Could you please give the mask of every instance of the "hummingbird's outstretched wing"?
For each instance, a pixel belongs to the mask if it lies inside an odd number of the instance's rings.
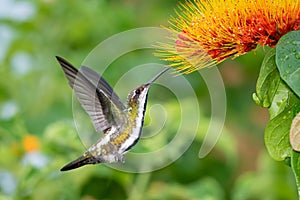
[[[98,73],[91,69],[87,67],[83,66],[81,66],[80,71],[95,85],[97,85],[97,88],[101,91],[112,100],[112,101],[118,108],[122,110],[126,109],[126,108],[118,96],[113,90],[109,84],[105,81],[105,79],[98,75]]]
[[[112,89],[106,81],[97,74],[97,73],[90,69],[88,71],[86,67],[84,67],[85,74],[79,71],[68,62],[62,58],[57,56],[56,57],[62,68],[68,80],[69,84],[73,89],[76,94],[79,101],[82,106],[89,115],[90,116],[95,129],[97,132],[105,130],[118,123],[122,123],[125,117],[123,116],[122,112],[125,108],[118,96],[114,93]],[[97,78],[99,81],[95,82]]]
[[[81,66],[80,70],[83,74],[85,76],[90,80],[93,85],[97,86],[97,89],[104,93],[105,96],[112,101],[111,108],[109,115],[109,116],[113,116],[115,124],[121,125],[126,119],[126,118],[122,112],[119,112],[125,110],[126,108],[119,97],[118,96],[113,90],[110,85],[106,82],[104,78],[98,75],[98,73],[91,69],[87,67],[83,66]]]

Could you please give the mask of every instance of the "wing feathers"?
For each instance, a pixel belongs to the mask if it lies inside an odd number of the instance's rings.
[[[118,121],[122,119],[117,119],[120,115],[120,109],[126,108],[121,102],[118,97],[114,95],[114,93],[112,89],[105,80],[92,70],[84,67],[84,75],[69,63],[61,57],[56,57],[62,68],[68,80],[69,84],[73,89],[78,98],[79,102],[91,118],[96,131],[103,131],[109,128]],[[114,101],[109,100],[110,96],[114,96]],[[118,112],[118,115],[114,114]]]
[[[113,90],[109,84],[93,70],[87,67],[83,66],[82,66],[80,70],[94,85],[97,85],[97,87],[99,90],[104,92],[113,102],[120,110],[124,110],[125,108],[125,107],[118,96]]]

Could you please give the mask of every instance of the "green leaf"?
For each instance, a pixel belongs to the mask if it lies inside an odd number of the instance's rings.
[[[291,124],[293,119],[300,110],[300,101],[298,97],[281,81],[277,91],[276,92],[275,96],[269,111],[273,115],[270,117],[273,117],[268,124],[265,131],[265,144],[271,156],[276,160],[284,160],[285,158],[290,156],[291,148],[289,141],[289,133]]]
[[[270,120],[266,128],[265,133],[265,144],[268,150],[270,155],[276,160],[283,160],[290,155],[291,150],[291,146],[289,142],[289,134],[290,126],[294,117],[300,110],[300,100],[295,94],[284,82],[281,78],[276,64],[276,59],[278,52],[276,52],[276,49],[271,49],[267,54],[262,64],[259,76],[256,87],[256,93],[252,95],[254,100],[258,105],[269,108]]]
[[[288,101],[289,93],[290,91],[286,85],[286,84],[282,83],[284,82],[282,80],[278,87],[275,93],[275,95],[272,102],[270,108],[269,106],[269,110],[270,120],[277,116],[278,115],[282,112],[283,112],[287,105]]]
[[[291,162],[291,166],[296,179],[297,186],[298,190],[298,194],[300,198],[300,153],[298,152],[292,151]]]
[[[280,81],[280,77],[276,66],[275,59],[275,53],[276,53],[275,49],[271,49],[267,54],[264,59],[261,68],[256,87],[256,93],[253,94],[253,98],[256,103],[257,104],[263,107],[270,107],[272,101]]]
[[[293,91],[294,92],[300,97],[300,42],[300,31],[292,31],[283,36],[279,41],[276,48],[276,63],[280,73],[281,78],[286,82]]]

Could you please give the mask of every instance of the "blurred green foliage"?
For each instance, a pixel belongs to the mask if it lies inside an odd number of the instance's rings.
[[[224,62],[220,68],[226,87],[228,104],[226,126],[220,139],[212,152],[202,160],[198,159],[198,152],[209,122],[209,96],[203,80],[195,73],[187,76],[197,93],[201,108],[201,122],[199,132],[190,148],[174,163],[164,168],[151,173],[135,174],[120,172],[103,165],[89,166],[65,173],[58,171],[62,166],[83,152],[84,148],[77,135],[72,114],[72,92],[59,66],[55,60],[55,55],[61,55],[78,66],[91,50],[99,43],[112,35],[132,28],[165,25],[174,8],[178,2],[174,0],[164,1],[155,0],[151,1],[126,0],[122,1],[95,0],[79,1],[64,0],[23,1],[5,0],[1,3],[0,16],[0,140],[0,199],[205,199],[233,199],[237,200],[248,199],[295,199],[297,195],[295,181],[289,167],[283,163],[272,161],[266,153],[263,144],[263,133],[267,119],[265,110],[257,107],[250,97],[254,91],[260,64],[264,55],[264,49],[257,50],[235,60]],[[137,52],[136,61],[132,59],[117,61],[113,65],[122,65],[121,71],[135,63],[154,58],[150,54]],[[107,81],[113,83],[118,79],[113,76]],[[151,95],[155,96],[160,90],[153,90]],[[164,100],[166,104],[173,105],[170,100]],[[108,72],[116,75],[118,70]],[[165,132],[172,131],[167,126]],[[132,88],[123,88],[128,92]],[[32,152],[31,146],[36,148]]]

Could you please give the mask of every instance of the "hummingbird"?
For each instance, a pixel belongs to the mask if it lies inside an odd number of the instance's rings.
[[[62,167],[61,171],[71,170],[85,165],[101,163],[125,162],[125,155],[138,141],[141,135],[147,101],[148,93],[149,89],[153,82],[169,69],[170,67],[165,68],[155,76],[148,82],[134,89],[128,94],[127,101],[127,105],[124,105],[118,96],[107,82],[93,70],[87,67],[83,66],[79,70],[63,58],[56,56],[57,60],[61,66],[69,84],[75,93],[80,104],[90,117],[96,132],[102,131],[103,135],[97,142],[87,149],[85,153],[81,156]]]

